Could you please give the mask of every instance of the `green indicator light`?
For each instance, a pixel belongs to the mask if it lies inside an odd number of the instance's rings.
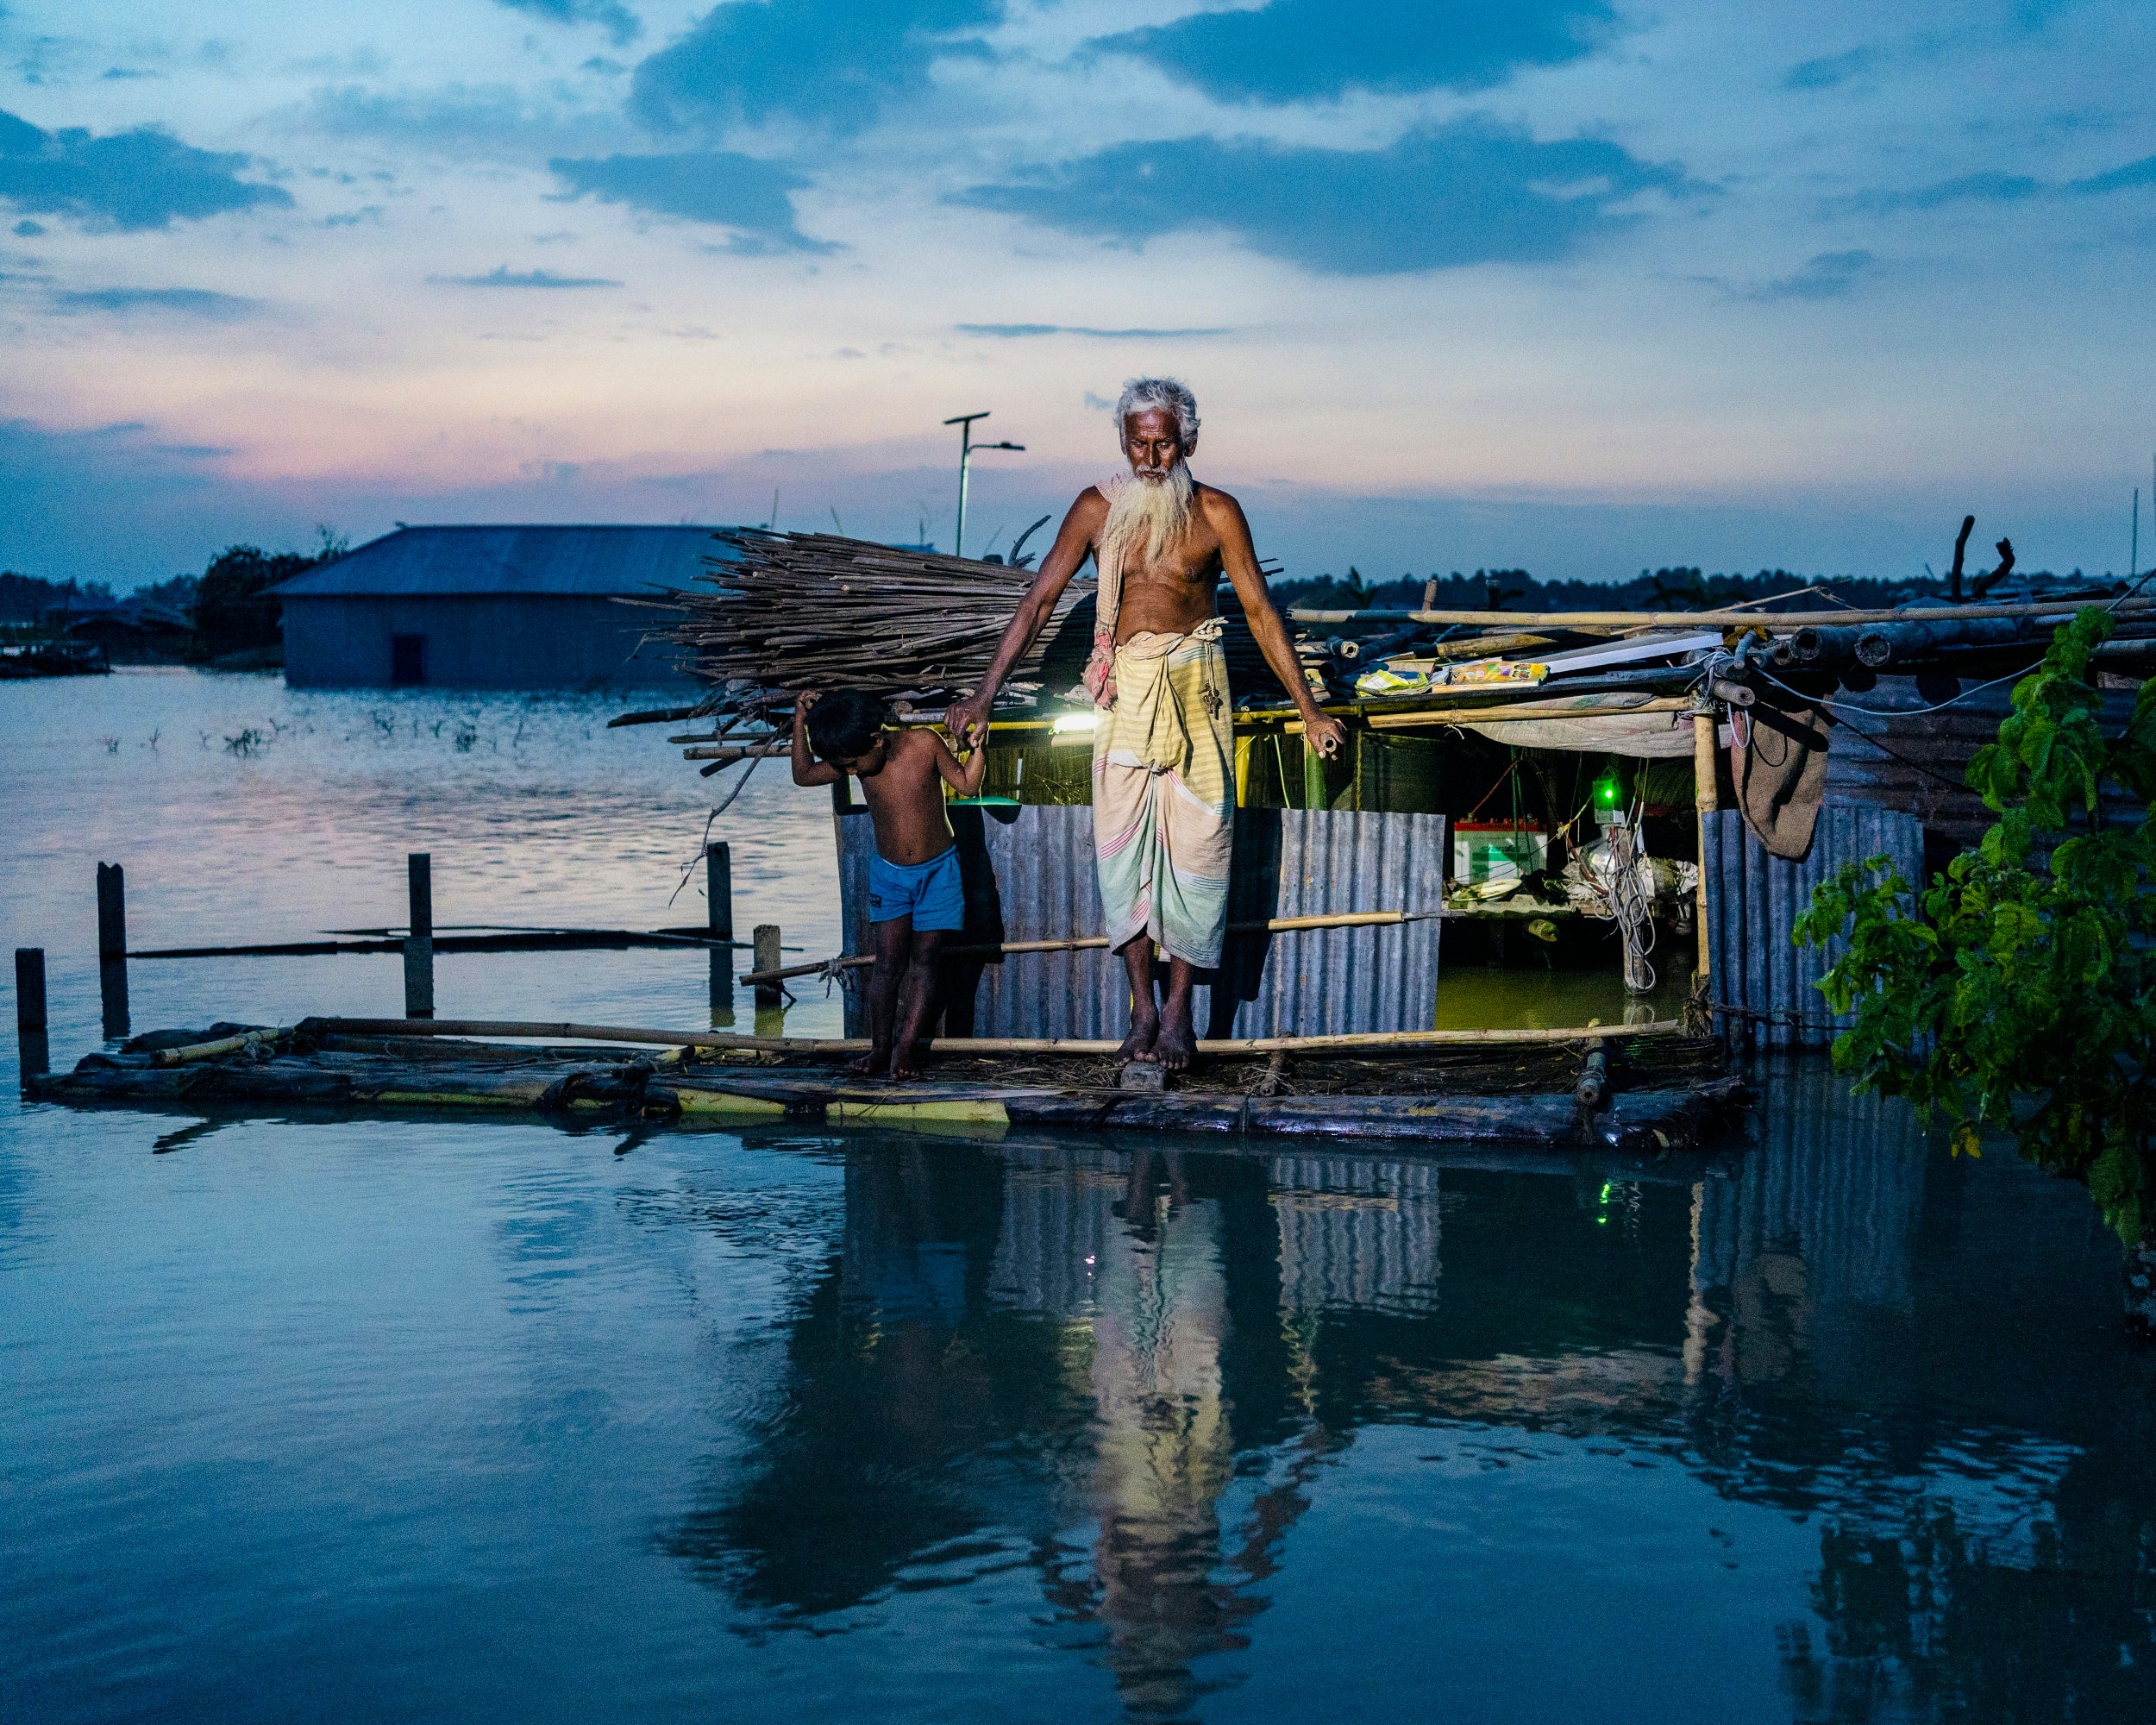
[[[1594,784],[1594,802],[1598,808],[1614,808],[1620,806],[1623,800],[1621,787],[1617,779],[1613,775],[1598,779]]]

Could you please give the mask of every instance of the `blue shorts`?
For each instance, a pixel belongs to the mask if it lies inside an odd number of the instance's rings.
[[[875,924],[911,916],[915,932],[957,931],[963,925],[963,898],[956,845],[924,863],[908,866],[891,863],[877,853],[872,853],[869,875],[869,922]]]

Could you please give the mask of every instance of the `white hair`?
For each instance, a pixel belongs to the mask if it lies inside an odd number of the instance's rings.
[[[1126,380],[1116,407],[1117,434],[1119,442],[1127,436],[1130,417],[1150,410],[1173,414],[1178,425],[1180,440],[1186,454],[1194,451],[1200,423],[1194,396],[1188,387],[1178,380],[1167,378],[1136,378]]]

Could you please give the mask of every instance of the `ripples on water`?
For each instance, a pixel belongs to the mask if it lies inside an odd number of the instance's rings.
[[[0,1704],[18,1718],[1041,1717],[1731,1720],[2139,1719],[2156,1716],[2150,1365],[2116,1339],[2117,1256],[2080,1195],[2002,1157],[1947,1161],[1892,1110],[1799,1065],[1773,1069],[1757,1148],[1639,1180],[1571,1160],[1206,1151],[1165,1140],[561,1131],[535,1123],[165,1117],[40,1109],[0,1113]],[[710,802],[659,743],[603,731],[605,706],[287,695],[273,682],[149,677],[1,695],[9,931],[52,948],[65,1058],[95,1037],[89,863],[126,861],[137,943],[398,921],[404,849],[433,848],[442,920],[694,921],[663,905]],[[641,953],[442,962],[442,993],[506,1010],[702,1020],[701,962]],[[394,1002],[394,959],[135,966],[137,1025]],[[830,938],[828,805],[756,785],[727,836],[757,859],[741,891],[819,951]],[[210,729],[259,709],[299,731],[254,756],[97,739],[156,715]],[[481,734],[467,750],[430,731],[462,716]]]

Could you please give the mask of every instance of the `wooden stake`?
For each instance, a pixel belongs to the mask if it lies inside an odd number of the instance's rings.
[[[709,955],[709,1005],[714,1014],[724,1014],[724,1022],[732,1022],[734,985],[732,948],[734,925],[730,874],[730,848],[725,841],[708,844],[706,850],[707,926],[711,940],[730,942],[726,946],[713,945]]]
[[[45,955],[42,949],[16,949],[15,962],[20,1074],[24,1076],[39,1076],[50,1070]]]
[[[106,1038],[124,1038],[128,1034],[129,1019],[123,870],[121,865],[99,862],[96,874],[98,929],[98,946],[102,1029]]]
[[[780,1007],[782,1002],[782,992],[777,974],[781,970],[781,930],[779,925],[758,925],[753,930],[753,950],[755,964],[755,1005],[761,1010]],[[784,974],[799,975],[823,968],[818,964],[796,968]]]
[[[435,1007],[433,970],[433,930],[429,853],[408,854],[408,934],[404,944],[404,973],[406,1017],[415,1019],[431,1019]]]

